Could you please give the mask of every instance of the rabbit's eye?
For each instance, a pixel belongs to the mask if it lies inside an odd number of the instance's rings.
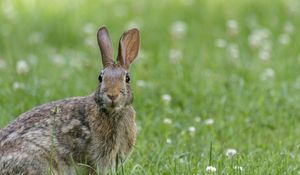
[[[129,83],[130,82],[130,78],[129,74],[126,74],[126,83]]]
[[[102,81],[102,75],[99,75],[98,79],[101,84]]]

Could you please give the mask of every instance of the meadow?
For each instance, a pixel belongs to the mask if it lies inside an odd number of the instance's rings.
[[[137,27],[141,32],[141,52],[131,68],[132,86],[135,97],[133,104],[137,112],[138,137],[134,151],[119,174],[160,174],[164,175],[183,174],[243,174],[247,175],[266,174],[300,174],[300,33],[300,2],[296,0],[267,0],[263,1],[255,0],[236,1],[232,0],[201,1],[193,0],[160,1],[156,0],[123,1],[105,0],[98,1],[70,0],[63,1],[57,0],[48,1],[28,0],[24,1],[12,0],[1,0],[0,8],[0,128],[4,127],[22,113],[40,104],[68,97],[88,95],[96,89],[98,75],[102,67],[95,33],[101,25],[106,25],[110,31],[115,50],[121,33],[130,28]]]

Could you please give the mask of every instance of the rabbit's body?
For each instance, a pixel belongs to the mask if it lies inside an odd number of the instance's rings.
[[[33,174],[44,174],[52,170],[63,172],[75,172],[72,168],[74,164],[79,162],[93,165],[103,169],[115,166],[117,159],[125,156],[129,154],[134,144],[136,132],[135,121],[135,111],[131,106],[127,106],[119,110],[112,113],[106,113],[100,110],[94,99],[94,94],[86,97],[78,97],[54,102],[37,107],[28,112],[24,113],[20,117],[1,132],[0,147],[0,170],[4,170],[0,174],[5,173],[4,169],[10,170],[6,173],[15,173],[36,172]],[[28,166],[35,165],[35,167]]]
[[[17,174],[40,175],[51,173],[56,174],[65,174],[69,175],[76,174],[74,166],[80,163],[85,164],[90,167],[93,171],[99,168],[102,174],[106,174],[109,169],[117,167],[121,160],[124,160],[130,153],[134,145],[136,136],[135,111],[131,105],[133,98],[129,83],[129,76],[127,72],[130,64],[137,54],[138,47],[134,49],[136,52],[129,53],[123,52],[123,63],[118,59],[118,63],[114,63],[110,58],[108,59],[107,54],[112,52],[111,43],[107,40],[109,37],[106,28],[101,28],[98,33],[98,40],[101,51],[104,68],[99,77],[100,83],[95,93],[85,97],[76,97],[62,100],[46,104],[36,107],[29,111],[19,116],[19,118],[0,131],[0,175],[4,174],[13,175]],[[138,30],[134,29],[124,34],[120,41],[120,45],[121,49],[128,50],[132,47],[132,42],[129,48],[127,41],[128,40],[139,45]],[[125,65],[125,60],[132,58]]]

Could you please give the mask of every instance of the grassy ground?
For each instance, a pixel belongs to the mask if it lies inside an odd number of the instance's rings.
[[[37,105],[66,97],[86,95],[94,91],[97,84],[97,77],[101,67],[98,48],[95,35],[98,27],[104,24],[108,27],[116,48],[120,34],[127,28],[137,26],[141,31],[142,42],[140,56],[132,68],[132,80],[135,97],[134,105],[136,109],[139,132],[135,150],[124,166],[124,174],[205,174],[207,165],[215,166],[217,174],[300,174],[300,73],[300,36],[298,30],[300,26],[300,3],[296,0],[282,1],[260,0],[232,1],[207,1],[188,0],[172,1],[146,0],[121,2],[104,0],[100,1],[67,0],[62,2],[58,0],[47,2],[34,0],[22,1],[2,0],[0,6],[0,127],[3,127],[20,114]],[[238,153],[231,157],[226,155],[227,149],[234,149]]]

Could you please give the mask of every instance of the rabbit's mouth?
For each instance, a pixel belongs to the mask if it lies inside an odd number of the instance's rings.
[[[104,107],[110,110],[117,110],[122,108],[122,105],[119,103],[115,101],[109,101],[111,102],[106,102],[108,103],[104,104]]]
[[[115,101],[111,101],[111,105],[109,105],[113,108],[116,108],[114,107],[118,106],[116,102]]]
[[[122,108],[125,104],[123,104],[123,99],[122,101],[119,97],[119,99],[116,99],[112,100],[108,98],[103,93],[101,96],[97,96],[96,94],[95,99],[96,103],[98,104],[100,108],[111,111],[116,111]]]

